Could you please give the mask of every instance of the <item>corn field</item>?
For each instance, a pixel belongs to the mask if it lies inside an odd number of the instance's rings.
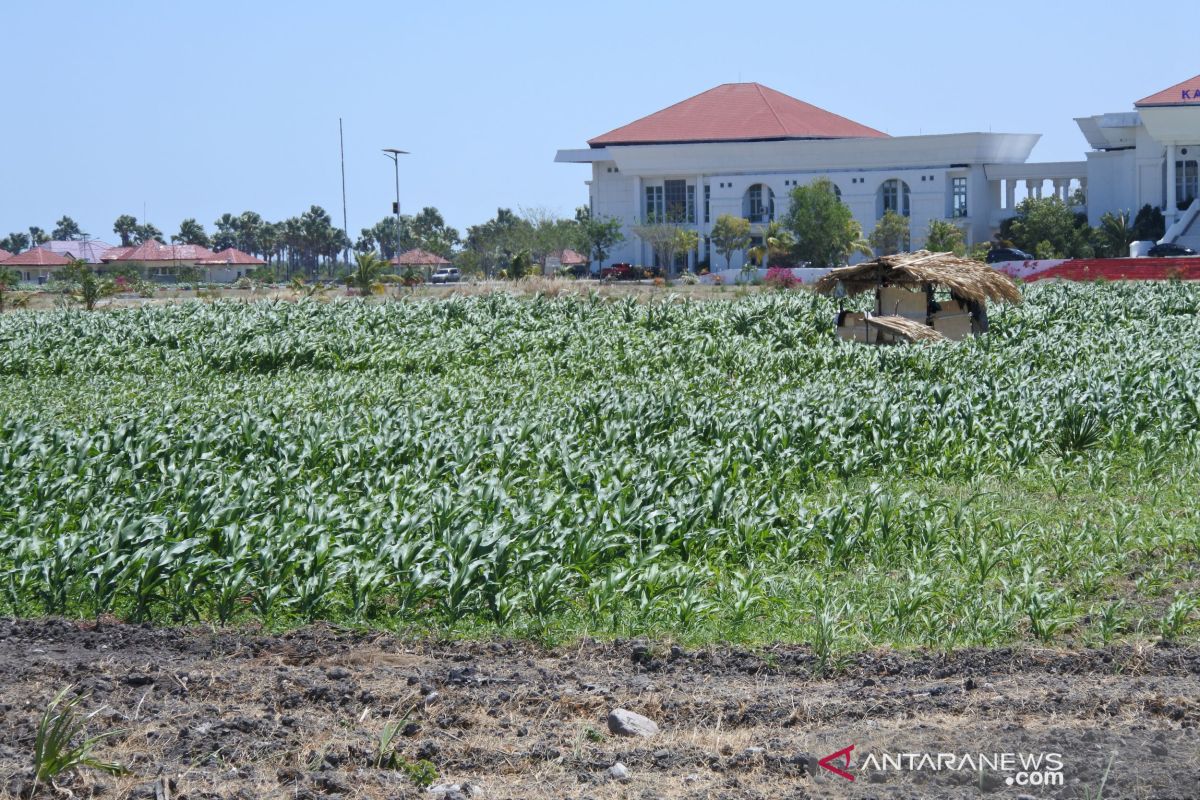
[[[406,302],[195,303],[96,313],[68,311],[0,314],[0,614],[106,617],[165,623],[260,621],[275,628],[317,620],[442,635],[667,636],[686,641],[808,642],[821,657],[879,645],[947,647],[1025,641],[1069,643],[1196,636],[1200,535],[1200,286],[1175,284],[1037,284],[1019,308],[993,309],[990,335],[967,343],[878,349],[834,340],[832,303],[802,291],[703,301],[489,296]]]

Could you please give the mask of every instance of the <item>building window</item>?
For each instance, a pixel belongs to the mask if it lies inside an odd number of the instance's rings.
[[[687,185],[687,217],[686,221],[691,224],[696,223],[696,187],[693,185]]]
[[[1200,162],[1193,160],[1176,161],[1176,199],[1178,209],[1182,210],[1187,208],[1200,193],[1200,173],[1198,169]]]
[[[905,216],[910,216],[910,189],[906,182],[898,179],[890,179],[882,183],[878,192],[877,215],[881,219],[889,210]]]
[[[706,184],[704,187],[704,223],[710,223],[711,190],[711,186]]]
[[[665,201],[666,221],[670,223],[682,223],[687,221],[687,204],[686,181],[682,180],[668,180],[664,182],[665,192]]]
[[[839,186],[835,183],[832,183],[835,195],[840,203],[842,199],[842,192]]]
[[[645,221],[651,224],[661,221],[664,217],[663,186],[647,186],[645,189]]]
[[[773,190],[763,184],[755,184],[747,190],[745,201],[745,216],[751,223],[764,223],[774,220],[775,210],[775,200]]]
[[[951,216],[954,218],[968,217],[967,190],[967,179],[964,177],[954,177],[951,182],[952,184],[952,203]]]

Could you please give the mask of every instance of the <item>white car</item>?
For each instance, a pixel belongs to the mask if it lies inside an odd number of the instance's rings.
[[[458,268],[452,267],[443,267],[436,270],[432,275],[430,280],[433,284],[457,282],[461,281],[461,274]]]

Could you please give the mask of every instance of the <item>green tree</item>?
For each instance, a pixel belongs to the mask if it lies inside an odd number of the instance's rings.
[[[750,248],[747,255],[762,267],[768,267],[773,263],[778,266],[787,266],[796,243],[794,235],[785,228],[781,220],[772,220],[766,226],[763,233],[763,244]]]
[[[674,275],[676,257],[681,252],[685,252],[689,249],[686,234],[694,233],[675,224],[664,222],[651,222],[634,226],[633,232],[651,247],[657,258],[658,263],[668,275]]]
[[[203,227],[195,218],[187,218],[181,222],[179,232],[171,237],[172,242],[190,245],[197,245],[208,247],[211,242]]]
[[[122,214],[114,221],[113,232],[119,235],[122,247],[128,247],[133,245],[133,239],[138,227],[138,221],[134,216],[127,214]]]
[[[97,276],[85,260],[75,259],[59,270],[57,277],[59,281],[67,284],[75,301],[83,304],[86,310],[90,311],[94,310],[99,300],[116,293],[115,281],[106,277]]]
[[[434,207],[425,207],[418,214],[411,218],[411,232],[417,247],[444,257],[449,257],[461,241],[459,233],[456,229],[447,225],[440,212]]]
[[[1135,218],[1132,226],[1133,241],[1159,241],[1165,234],[1165,218],[1160,208],[1146,204],[1140,209]]]
[[[807,185],[795,187],[790,194],[790,205],[787,213],[783,218],[784,226],[796,236],[795,252],[797,257],[814,265],[833,267],[844,263],[853,252],[870,252],[862,238],[862,231],[849,208],[841,202],[831,181],[822,177]]]
[[[889,255],[909,250],[910,244],[910,219],[890,209],[877,222],[869,238],[869,242],[878,255]]]
[[[621,229],[621,222],[618,218],[610,217],[599,218],[593,217],[588,207],[582,206],[576,209],[576,219],[580,226],[582,246],[591,259],[596,260],[602,269],[604,261],[609,257],[612,248],[626,239]]]
[[[507,272],[510,279],[516,280],[530,274],[534,262],[529,249],[522,249],[513,255],[509,262]]]
[[[731,268],[731,259],[733,254],[744,250],[749,246],[751,239],[750,233],[752,224],[747,219],[729,214],[721,214],[716,220],[710,233],[710,239],[715,250],[726,259],[727,269]]]
[[[1091,243],[1092,233],[1087,224],[1086,215],[1076,213],[1060,199],[1054,196],[1042,198],[1027,198],[1017,206],[1014,216],[1003,221],[998,234],[1000,238],[1011,242],[1014,247],[1033,253],[1039,258],[1054,257],[1074,258],[1089,257],[1093,254]],[[1053,252],[1054,256],[1042,255]]]
[[[50,236],[54,241],[74,240],[83,239],[86,235],[75,221],[68,216],[64,215],[57,223]]]
[[[465,244],[466,248],[478,254],[480,263],[486,276],[493,275],[497,268],[510,265],[515,255],[522,250],[532,250],[534,231],[530,222],[506,208],[499,208],[495,217],[483,224],[468,227]]]
[[[214,232],[211,240],[213,249],[220,251],[237,246],[240,226],[240,218],[230,213],[223,213],[214,223]]]
[[[960,256],[966,253],[965,235],[962,228],[949,220],[934,219],[930,221],[925,248],[933,252],[951,252]]]
[[[369,296],[372,292],[382,273],[386,263],[373,252],[356,254],[356,268],[351,275],[349,282],[364,296]]]
[[[236,228],[236,247],[244,252],[258,255],[261,251],[261,238],[265,223],[263,219],[257,212],[245,211],[238,218]]]
[[[44,230],[36,226],[30,226],[28,230],[29,232],[29,241],[31,247],[37,247],[50,241],[50,237],[46,234]]]
[[[1129,255],[1129,245],[1134,241],[1132,228],[1127,211],[1120,211],[1116,213],[1106,211],[1101,217],[1099,226],[1095,230],[1093,236],[1095,253],[1098,257],[1105,258],[1125,257]]]
[[[15,254],[25,251],[29,246],[29,235],[24,232],[12,232],[0,242],[0,248],[11,253]]]
[[[145,223],[137,226],[133,234],[134,243],[139,245],[152,240],[162,241],[163,234],[157,227],[150,223]]]
[[[16,271],[8,267],[0,266],[0,314],[4,311],[8,293],[17,287],[20,281],[20,276]]]

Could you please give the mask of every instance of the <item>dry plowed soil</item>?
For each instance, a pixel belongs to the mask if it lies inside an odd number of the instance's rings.
[[[312,627],[281,635],[53,620],[0,620],[0,797],[28,796],[34,788],[30,766],[38,720],[57,691],[72,685],[89,735],[117,732],[95,744],[95,757],[123,764],[131,773],[117,778],[86,769],[61,774],[37,796],[131,798],[662,798],[957,798],[961,797],[1200,798],[1200,648],[1154,646],[1070,651],[1023,649],[966,650],[949,654],[874,652],[847,658],[832,678],[816,677],[813,653],[801,647],[685,649],[655,642],[582,643],[550,651],[526,642],[433,642]],[[649,717],[660,729],[648,738],[610,734],[607,714],[618,707]]]

